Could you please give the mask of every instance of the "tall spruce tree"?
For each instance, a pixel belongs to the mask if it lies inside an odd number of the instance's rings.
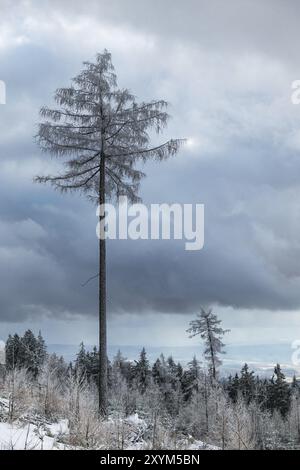
[[[55,99],[58,106],[56,109],[42,108],[40,113],[45,120],[39,125],[38,142],[41,149],[57,157],[62,157],[66,170],[55,176],[40,176],[35,179],[42,183],[49,183],[62,192],[71,191],[78,191],[86,195],[93,201],[100,205],[99,274],[99,410],[105,416],[107,408],[107,337],[106,314],[106,244],[104,228],[105,222],[104,206],[107,199],[122,195],[126,196],[132,201],[137,201],[139,182],[144,175],[136,166],[137,162],[152,158],[163,160],[177,153],[183,140],[171,140],[151,147],[151,131],[161,132],[166,125],[169,117],[166,111],[167,103],[162,100],[138,103],[135,97],[126,89],[119,89],[110,54],[106,50],[101,54],[97,54],[95,62],[85,62],[83,71],[73,79],[72,87],[57,89]]]

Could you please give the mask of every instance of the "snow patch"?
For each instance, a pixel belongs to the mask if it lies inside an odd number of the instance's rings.
[[[57,423],[45,426],[32,424],[33,423],[21,423],[13,422],[15,423],[1,422],[0,425],[0,450],[63,450],[67,448],[67,446],[57,440],[63,435],[67,433],[68,431],[66,420],[62,420]]]

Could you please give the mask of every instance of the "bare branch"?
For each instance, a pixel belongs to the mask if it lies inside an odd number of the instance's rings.
[[[97,274],[91,277],[85,281],[82,285],[81,283],[81,287],[85,287],[88,283],[98,277],[99,277],[99,273],[97,273]]]

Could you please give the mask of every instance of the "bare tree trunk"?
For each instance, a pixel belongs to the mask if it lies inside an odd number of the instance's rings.
[[[208,334],[210,349],[211,361],[212,365],[211,372],[211,378],[214,380],[211,380],[212,386],[214,381],[216,380],[216,374],[215,357],[212,343],[211,332],[210,327],[208,319],[206,319]]]
[[[157,422],[157,412],[155,409],[154,414],[153,430],[152,439],[152,450],[156,449],[156,438]]]
[[[107,336],[106,313],[106,242],[103,231],[104,227],[101,230],[101,222],[105,215],[103,211],[103,214],[100,213],[100,229],[99,252],[99,411],[102,416],[107,415]],[[102,206],[104,211],[105,197],[105,157],[102,151],[100,166],[100,177],[99,200],[100,205]]]
[[[225,427],[226,429],[225,422],[225,413],[223,409],[222,418],[222,450],[225,450],[226,445],[225,442]]]
[[[207,381],[206,372],[205,375],[205,391],[204,395],[205,399],[205,407],[206,425],[206,432],[208,435],[209,429],[209,421],[208,404],[208,394],[207,385]]]
[[[296,407],[297,423],[298,440],[300,443],[300,426],[299,407],[298,400],[299,402],[299,397],[298,393],[299,393],[297,390],[296,394],[297,392],[296,401]]]

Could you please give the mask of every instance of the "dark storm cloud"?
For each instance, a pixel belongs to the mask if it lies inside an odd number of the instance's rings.
[[[2,2],[0,41],[0,78],[7,82],[8,104],[0,107],[0,318],[10,322],[43,315],[63,318],[75,315],[95,315],[97,310],[96,280],[83,287],[82,283],[97,272],[96,209],[80,197],[58,195],[50,188],[36,186],[31,181],[35,174],[56,171],[58,164],[40,153],[33,141],[40,106],[50,102],[56,87],[66,85],[79,70],[81,62],[106,47],[112,51],[121,86],[128,86],[143,99],[161,97],[171,101],[173,118],[164,137],[189,137],[188,144],[176,158],[162,164],[150,163],[144,168],[148,176],[140,189],[145,202],[205,203],[205,248],[198,252],[185,252],[183,242],[161,241],[110,241],[108,248],[109,312],[192,312],[200,305],[213,303],[241,308],[294,309],[300,306],[299,230],[300,192],[298,185],[300,162],[300,108],[290,105],[290,83],[300,75],[300,60],[295,50],[299,35],[297,21],[298,3],[238,1],[223,2],[175,1],[154,2],[128,1],[92,2],[81,3],[61,1]],[[277,32],[285,28],[284,40]]]

